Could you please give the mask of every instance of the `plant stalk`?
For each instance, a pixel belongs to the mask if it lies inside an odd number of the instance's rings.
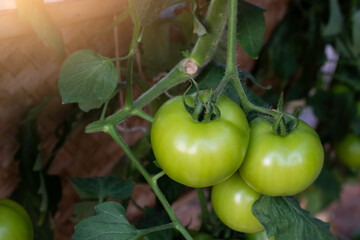
[[[209,217],[209,212],[207,208],[207,202],[205,198],[204,189],[202,188],[196,188],[196,189],[198,196],[201,208],[201,218],[202,226],[208,221]]]
[[[174,223],[168,223],[170,224],[159,225],[161,226],[152,227],[144,229],[139,230],[139,233],[137,237],[140,237],[148,234],[154,232],[168,229],[175,228],[176,228],[176,224]]]
[[[249,101],[243,88],[239,77],[238,72],[236,61],[236,52],[237,30],[237,18],[238,4],[238,0],[229,0],[229,12],[228,29],[227,50],[227,54],[226,69],[225,74],[219,85],[214,93],[213,99],[217,100],[216,99],[221,93],[229,80],[231,80],[233,85],[235,88],[240,99],[242,107],[246,114],[252,111],[254,111],[277,118],[280,116],[280,113],[269,109],[258,106]]]

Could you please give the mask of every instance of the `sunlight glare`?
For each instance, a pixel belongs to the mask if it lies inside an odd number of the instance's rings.
[[[16,9],[16,0],[0,0],[0,11],[3,10],[7,10]],[[45,3],[60,2],[65,0],[44,0]]]

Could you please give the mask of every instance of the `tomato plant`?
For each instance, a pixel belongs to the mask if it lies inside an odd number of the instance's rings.
[[[211,195],[211,201],[215,212],[219,218],[224,224],[233,229],[237,231],[248,233],[252,233],[257,232],[264,230],[263,226],[259,222],[252,213],[251,210],[252,205],[259,197],[259,193],[255,191],[246,184],[238,173],[235,173],[232,177],[221,183],[216,185],[212,188]]]
[[[155,116],[151,131],[151,141],[155,157],[161,167],[168,176],[174,180],[185,185],[193,187],[204,187],[213,185],[225,180],[233,174],[240,166],[244,158],[248,144],[249,132],[248,124],[245,116],[242,110],[235,102],[224,96],[220,96],[216,103],[221,113],[220,118],[206,123],[194,121],[185,108],[182,99],[182,97],[178,96],[166,102],[158,111]],[[193,99],[186,97],[189,102]]]
[[[0,199],[0,239],[9,239],[33,240],[33,229],[32,224],[30,218],[28,214],[22,206],[15,202],[9,199]]]
[[[336,155],[340,160],[342,162],[347,166],[352,167],[360,167],[360,139],[357,135],[348,133],[344,138],[344,139],[339,142],[335,147]]]
[[[255,190],[263,194],[273,196],[290,196],[301,192],[314,182],[318,176],[323,166],[324,156],[323,148],[317,133],[303,121],[299,120],[299,126],[286,136],[277,135],[272,132],[272,125],[263,119],[256,119],[250,126],[251,132],[248,150],[244,162],[240,168],[240,172],[244,180]]]

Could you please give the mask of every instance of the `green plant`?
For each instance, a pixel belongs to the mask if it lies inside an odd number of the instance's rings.
[[[117,186],[123,185],[125,190],[130,188],[130,184],[117,179],[99,178],[72,182],[84,200],[98,200],[99,204],[95,206],[95,215],[84,219],[75,226],[74,240],[90,239],[94,236],[111,239],[136,239],[146,235],[155,239],[170,239],[177,236],[174,229],[187,240],[192,238],[187,230],[180,222],[160,186],[167,170],[165,165],[165,172],[158,169],[150,171],[155,164],[144,165],[118,132],[116,126],[131,116],[137,116],[154,123],[154,134],[159,136],[153,137],[155,156],[159,156],[160,167],[163,164],[157,144],[161,135],[165,135],[164,130],[157,133],[156,120],[142,109],[147,105],[155,103],[162,94],[189,79],[194,79],[208,83],[214,78],[208,72],[215,71],[218,78],[212,93],[204,103],[199,102],[194,105],[181,106],[181,98],[176,98],[165,104],[164,108],[159,110],[160,115],[168,105],[175,103],[183,108],[183,115],[186,116],[185,108],[194,116],[191,121],[191,114],[186,115],[190,122],[198,127],[214,124],[222,120],[222,114],[226,117],[226,108],[222,108],[223,95],[229,87],[234,90],[230,97],[239,103],[249,121],[259,116],[269,123],[271,133],[276,137],[290,136],[303,128],[303,124],[294,116],[283,111],[283,97],[279,100],[277,109],[270,109],[260,104],[254,104],[260,99],[240,81],[246,78],[256,81],[252,75],[237,68],[236,59],[236,46],[237,40],[251,57],[257,57],[261,48],[263,35],[265,28],[263,9],[244,1],[232,0],[227,1],[213,0],[207,5],[201,7],[197,5],[197,1],[190,1],[192,21],[197,38],[191,51],[183,51],[184,57],[157,83],[151,87],[145,82],[138,79],[137,83],[145,92],[139,97],[133,100],[133,80],[137,79],[133,71],[134,55],[139,41],[143,41],[142,35],[149,26],[155,23],[161,11],[168,6],[167,1],[153,1],[131,0],[128,5],[134,25],[132,39],[128,55],[120,58],[107,58],[88,50],[77,51],[66,60],[61,70],[59,81],[59,88],[63,103],[78,103],[80,108],[87,111],[104,106],[99,120],[86,126],[86,133],[104,132],[110,135],[119,146],[123,149],[133,168],[137,169],[152,189],[170,219],[155,221],[146,226],[136,227],[125,218],[126,201],[122,204],[106,200],[110,198],[122,199],[125,195],[122,191],[114,192],[112,187],[103,187],[108,185]],[[334,239],[325,223],[311,217],[303,210],[295,200],[289,197],[277,197],[261,196],[251,207],[253,214],[261,224],[250,230],[244,229],[244,231],[260,231],[265,227],[268,236],[275,236],[277,240],[298,239],[303,235],[310,239]],[[207,202],[202,189],[197,189],[202,208],[202,229],[216,229],[213,234],[217,237],[244,236],[221,225],[207,210]],[[118,71],[112,62],[127,60],[126,81],[126,103],[118,112],[108,112],[109,101],[125,86],[117,82]],[[225,69],[210,63],[216,50],[227,23],[227,45]],[[236,137],[230,144],[240,144],[240,151],[232,170],[227,170],[227,176],[238,169],[239,161],[243,156],[247,133],[243,142]],[[143,209],[145,218],[154,216],[157,210]],[[202,22],[198,15],[204,8],[208,10]],[[248,123],[239,117],[243,129],[247,129]],[[192,186],[202,186],[215,183],[218,179],[207,183],[196,184]],[[307,129],[317,141],[310,140],[319,144],[316,134]],[[97,229],[90,227],[95,223],[102,223]],[[288,226],[290,219],[296,219],[295,224]],[[237,109],[238,115],[241,111],[231,103],[231,109]],[[315,179],[315,173],[306,185]],[[247,206],[247,212],[250,213],[250,202]],[[204,119],[207,123],[196,123]],[[223,184],[214,187],[214,191]],[[205,74],[199,75],[203,69]],[[174,4],[185,1],[175,1]],[[174,120],[170,122],[165,124],[173,124]],[[251,189],[243,183],[242,186]],[[236,128],[236,133],[241,132]],[[184,181],[180,178],[175,180]],[[221,136],[222,132],[216,136]],[[211,70],[206,69],[210,66]]]
[[[9,199],[0,199],[0,239],[12,239],[33,240],[33,227],[29,216],[25,209],[20,205],[14,201]]]

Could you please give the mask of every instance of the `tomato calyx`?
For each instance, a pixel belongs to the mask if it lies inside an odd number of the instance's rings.
[[[269,119],[267,119],[272,125],[272,132],[277,135],[284,136],[286,136],[291,132],[297,128],[299,124],[299,120],[297,117],[290,114],[285,113],[281,113],[279,117],[276,118],[269,121]]]
[[[215,102],[213,102],[212,94],[213,94],[211,90],[209,92],[208,90],[204,91],[200,91],[198,85],[195,81],[192,81],[196,88],[196,94],[194,95],[186,95],[191,86],[189,88],[184,94],[183,97],[183,102],[184,106],[187,111],[192,117],[195,122],[199,122],[204,123],[212,121],[220,118],[221,114],[219,108],[217,107]],[[193,98],[193,106],[189,105],[186,101],[186,97],[190,97]]]
[[[275,111],[280,114],[274,119],[275,120],[269,122],[272,124],[272,132],[277,135],[283,136],[287,136],[290,132],[297,128],[298,124],[299,124],[299,120],[298,118],[300,111],[297,110],[294,116],[290,114],[284,113],[283,108],[283,93],[281,93],[278,103],[277,108]]]

